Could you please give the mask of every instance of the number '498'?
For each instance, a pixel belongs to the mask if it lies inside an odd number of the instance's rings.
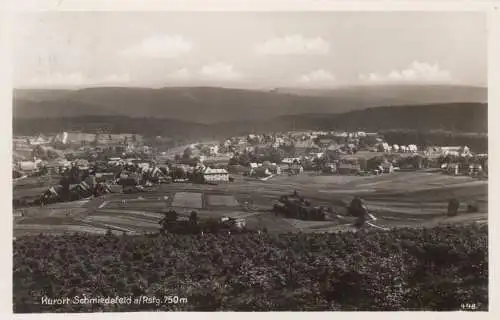
[[[477,308],[476,304],[474,303],[470,304],[472,303],[468,303],[464,304],[461,304],[461,309],[464,310],[476,310]]]

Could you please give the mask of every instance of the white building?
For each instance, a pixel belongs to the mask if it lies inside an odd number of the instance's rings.
[[[206,184],[207,183],[225,183],[229,181],[229,174],[227,170],[223,169],[218,169],[206,168],[203,173],[203,178]]]

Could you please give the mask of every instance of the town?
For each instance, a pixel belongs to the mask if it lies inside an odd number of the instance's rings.
[[[14,137],[13,181],[46,176],[61,176],[61,184],[49,185],[44,193],[37,195],[44,199],[14,198],[14,204],[46,201],[77,200],[116,190],[118,185],[122,187],[122,192],[138,192],[153,184],[187,182],[212,184],[233,182],[236,176],[245,176],[266,180],[278,175],[290,176],[304,174],[329,175],[368,175],[391,174],[397,171],[433,170],[452,175],[465,175],[486,179],[488,170],[487,154],[476,154],[466,146],[440,146],[392,145],[376,133],[354,132],[316,132],[312,131],[265,134],[252,134],[240,137],[232,137],[220,142],[196,143],[172,149],[153,148],[138,135],[128,134],[93,134],[64,132],[54,136]],[[69,197],[62,197],[62,192],[66,192]]]

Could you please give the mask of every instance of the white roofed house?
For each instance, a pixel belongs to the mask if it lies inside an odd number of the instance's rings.
[[[39,170],[39,166],[37,162],[35,161],[21,161],[19,162],[18,163],[18,167],[21,171],[29,173],[31,172],[35,172]]]
[[[229,182],[229,174],[227,170],[223,169],[218,169],[206,168],[203,172],[203,179],[205,183],[214,184],[222,183],[226,183]]]
[[[442,155],[454,155],[459,156],[463,149],[459,146],[443,146],[445,147],[440,147]]]

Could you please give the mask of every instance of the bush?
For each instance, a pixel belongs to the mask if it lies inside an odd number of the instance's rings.
[[[77,234],[73,235],[21,237],[14,242],[14,311],[20,313],[39,312],[184,310],[189,311],[231,310],[235,311],[362,310],[456,310],[463,304],[473,303],[481,310],[488,310],[488,283],[487,226],[469,225],[465,226],[442,226],[431,229],[401,228],[382,233],[374,231],[360,231],[356,233],[292,234],[275,235],[266,233],[233,235],[209,234],[194,236],[184,235],[102,236]],[[43,305],[39,303],[44,295],[52,298],[80,296],[84,294],[90,297],[108,296],[153,296],[174,295],[189,299],[187,303],[168,304],[66,305]]]

